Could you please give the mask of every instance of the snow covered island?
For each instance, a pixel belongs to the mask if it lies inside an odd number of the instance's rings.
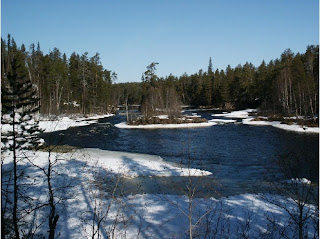
[[[216,125],[240,123],[244,125],[261,126],[270,126],[289,131],[297,132],[302,133],[320,133],[319,127],[311,127],[300,125],[296,123],[288,124],[283,123],[279,121],[269,121],[267,117],[262,118],[260,117],[252,116],[252,114],[256,113],[258,109],[248,109],[244,110],[241,110],[229,112],[224,112],[217,114],[212,114],[213,119],[207,121],[200,116],[194,113],[190,116],[182,116],[180,121],[171,124],[168,115],[159,115],[153,117],[153,123],[145,123],[127,124],[126,122],[122,122],[114,125],[115,127],[123,129],[163,129],[186,128],[207,127]],[[239,123],[238,120],[242,120]]]
[[[121,123],[115,125],[116,127],[124,129],[151,129],[172,128],[188,128],[203,127],[207,127],[212,126],[217,124],[216,122],[208,121],[195,113],[191,114],[193,115],[188,116],[184,115],[179,117],[174,117],[167,115],[160,115],[154,116],[147,122],[149,123],[143,123],[141,120],[136,122],[133,124],[129,124],[125,122],[121,122]]]

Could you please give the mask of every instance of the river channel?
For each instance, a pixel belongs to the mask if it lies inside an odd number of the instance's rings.
[[[240,120],[232,124],[215,125],[203,128],[167,129],[119,129],[113,125],[126,120],[122,114],[110,118],[100,119],[98,123],[87,126],[77,127],[44,135],[46,142],[53,144],[64,144],[84,148],[98,148],[104,150],[109,150],[158,155],[166,161],[186,167],[197,168],[212,172],[212,176],[203,178],[199,184],[202,190],[198,190],[200,194],[206,194],[210,191],[209,195],[220,195],[225,196],[243,193],[270,192],[270,188],[267,185],[293,178],[306,178],[317,184],[319,180],[319,135],[291,132],[269,126],[259,126],[243,125]],[[143,192],[152,193],[158,193],[160,189],[166,188],[165,193],[174,193],[168,189],[174,183],[179,184],[180,179],[173,177],[171,178],[159,178],[155,184],[153,179],[139,178],[128,180],[126,184],[129,188],[136,184],[141,185]],[[212,119],[212,112],[198,111],[197,113],[206,119]],[[136,193],[141,193],[138,189]]]

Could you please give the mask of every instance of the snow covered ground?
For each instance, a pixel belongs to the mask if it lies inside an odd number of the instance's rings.
[[[319,133],[319,127],[311,127],[303,126],[296,124],[289,125],[285,124],[281,124],[281,122],[277,121],[254,121],[254,118],[246,118],[248,119],[243,119],[243,124],[259,126],[264,125],[271,126],[285,130],[289,131],[305,133]]]
[[[98,119],[114,116],[114,114],[106,114],[102,115],[94,115],[87,117],[79,117],[75,119],[74,118],[66,117],[57,117],[59,118],[53,120],[47,119],[40,119],[39,125],[41,129],[42,129],[46,132],[50,132],[62,130],[65,130],[71,127],[85,126],[88,125],[99,122],[98,121]]]
[[[217,117],[229,118],[233,118],[242,119],[242,123],[246,125],[263,126],[270,126],[278,128],[285,130],[290,131],[305,133],[318,133],[320,132],[319,127],[313,127],[301,126],[297,124],[288,125],[286,124],[281,124],[281,122],[277,121],[271,121],[273,122],[267,121],[254,121],[255,117],[249,116],[249,112],[250,113],[258,111],[254,109],[249,109],[245,110],[235,111],[229,113],[225,112],[221,114],[212,114],[212,116]],[[219,122],[220,119],[212,119],[214,120],[210,120],[210,122]]]
[[[119,174],[120,173],[126,177],[149,176],[207,176],[213,174],[210,172],[198,169],[180,167],[176,165],[171,164],[163,160],[160,156],[154,155],[141,154],[122,152],[104,150],[96,149],[83,149],[78,151],[83,153],[87,157],[84,159],[87,163],[87,158],[94,162],[94,164],[99,167],[106,170],[111,170],[111,171]]]
[[[195,198],[191,200],[187,196],[159,194],[143,194],[122,196],[122,178],[147,177],[193,176],[198,177],[212,174],[209,172],[194,168],[185,168],[166,162],[160,157],[156,155],[136,154],[124,152],[107,151],[98,149],[82,149],[67,153],[51,153],[50,160],[58,160],[54,167],[52,182],[56,199],[59,218],[55,235],[60,238],[91,238],[93,230],[97,229],[97,214],[101,220],[99,232],[102,238],[188,238],[190,207],[192,211],[192,228],[195,237],[202,238],[210,237],[223,238],[281,238],[281,233],[289,238],[297,238],[297,227],[288,213],[297,210],[296,203],[291,199],[276,195],[267,195],[245,194],[219,199],[213,198]],[[20,189],[26,189],[25,193],[34,199],[37,206],[47,203],[48,197],[47,183],[42,171],[32,166],[29,161],[21,160],[18,167],[24,170],[23,185]],[[41,122],[40,126],[48,132],[97,122],[96,118],[76,120],[65,118],[52,122]],[[25,225],[25,232],[43,222],[37,231],[37,236],[47,235],[48,205],[25,218],[31,222]],[[318,224],[317,209],[312,205],[306,205],[305,212],[310,214],[310,218],[306,222],[308,238],[313,238]],[[48,152],[38,152],[26,151],[22,156],[27,156],[32,163],[43,168],[47,168],[49,156]],[[3,153],[3,179],[9,178],[12,170],[12,158],[10,154]],[[231,118],[244,118],[244,123],[254,122],[262,125],[261,121],[251,121],[248,115],[248,111],[233,113]],[[211,126],[220,123],[233,123],[232,119],[210,121]],[[308,185],[312,183],[307,179],[294,179],[290,181],[300,181]],[[286,208],[278,207],[270,201],[281,202]],[[30,182],[33,186],[24,188]]]
[[[228,112],[224,112],[221,114],[212,114],[212,116],[217,117],[233,118],[237,118],[241,119],[242,118],[244,119],[249,117],[249,113],[256,112],[258,111],[255,109],[245,109],[247,110],[233,111],[229,113]]]
[[[62,117],[58,116],[55,117],[50,119],[50,118],[41,117],[39,123],[39,127],[46,132],[50,132],[62,130],[65,130],[71,127],[76,127],[89,125],[98,122],[98,119],[114,116],[114,114],[105,114],[103,115],[92,115],[88,117],[82,117],[72,118],[65,116]],[[3,133],[11,130],[12,125],[11,127],[9,124],[1,124],[1,132]]]
[[[119,128],[126,129],[152,129],[171,128],[190,128],[203,127],[207,127],[212,126],[217,124],[214,122],[193,123],[172,124],[158,124],[140,125],[128,125],[127,123],[123,122],[115,125],[115,126]]]
[[[221,199],[209,198],[188,198],[188,196],[159,194],[143,194],[124,196],[116,196],[114,192],[117,191],[119,195],[122,190],[121,178],[140,176],[151,177],[157,175],[163,176],[178,175],[185,176],[191,172],[196,176],[206,175],[208,172],[192,169],[185,169],[165,163],[159,156],[107,151],[95,149],[83,149],[68,153],[51,153],[51,160],[59,159],[54,167],[52,184],[55,191],[56,200],[60,200],[56,208],[59,219],[56,231],[60,238],[91,238],[94,225],[97,230],[97,214],[101,220],[99,232],[102,238],[188,238],[189,215],[192,221],[193,234],[199,238],[204,238],[208,236],[219,238],[239,238],[245,235],[249,238],[260,238],[271,234],[279,239],[282,232],[290,238],[296,238],[296,227],[286,210],[292,211],[297,209],[293,200],[276,195],[266,195],[244,194]],[[19,161],[19,168],[24,168],[25,183],[34,183],[34,186],[26,188],[26,195],[32,196],[38,206],[47,202],[47,185],[42,171],[32,166],[26,161]],[[305,212],[312,216],[306,222],[308,234],[310,238],[314,235],[317,217],[313,215],[317,210],[313,205],[306,205]],[[46,168],[48,160],[48,152],[27,152],[28,158],[36,165]],[[48,207],[44,207],[36,213],[26,217],[35,224],[26,224],[26,231],[44,220],[48,217]],[[5,155],[3,167],[5,176],[12,167],[10,155]],[[37,235],[45,235],[48,229],[46,220],[37,231]],[[274,205],[271,201],[282,202],[286,209]],[[192,214],[189,214],[190,204],[192,209]]]
[[[236,121],[237,120],[227,119],[211,119],[213,120],[209,120],[209,122],[213,122],[218,124],[222,124],[235,123]]]

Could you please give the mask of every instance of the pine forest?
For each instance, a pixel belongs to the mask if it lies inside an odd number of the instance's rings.
[[[269,62],[262,61],[260,65],[256,66],[249,62],[232,68],[229,64],[226,69],[214,69],[214,62],[220,59],[208,59],[208,66],[190,75],[184,74],[180,76],[157,76],[156,68],[161,67],[161,63],[152,62],[145,69],[141,69],[142,75],[141,82],[117,83],[117,73],[102,66],[99,52],[92,56],[87,53],[73,53],[69,56],[55,48],[47,54],[41,51],[40,44],[31,44],[27,50],[25,45],[18,46],[10,35],[6,39],[1,39],[1,68],[2,88],[6,85],[7,78],[12,68],[10,63],[14,59],[18,60],[24,66],[27,76],[32,83],[40,99],[39,104],[41,113],[49,115],[70,114],[79,113],[84,114],[113,112],[120,105],[141,105],[141,109],[147,111],[146,115],[155,113],[155,109],[161,108],[169,112],[178,110],[181,105],[189,105],[202,108],[208,108],[212,107],[229,110],[234,109],[259,108],[263,114],[270,116],[303,116],[311,118],[319,114],[319,46],[311,45],[306,47],[305,53],[295,53],[288,49],[284,50],[280,57]]]

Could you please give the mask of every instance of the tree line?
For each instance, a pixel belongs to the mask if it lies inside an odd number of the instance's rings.
[[[179,77],[171,75],[164,77],[157,77],[155,73],[155,66],[159,63],[151,63],[142,77],[142,82],[138,84],[127,83],[121,85],[126,91],[130,104],[138,103],[142,103],[142,108],[146,104],[163,109],[165,102],[173,102],[174,106],[179,100],[183,104],[201,107],[216,107],[222,109],[259,108],[266,114],[310,116],[319,115],[319,46],[312,45],[307,47],[305,54],[294,53],[289,49],[285,50],[281,55],[279,59],[272,60],[267,64],[264,60],[257,68],[253,64],[247,62],[243,65],[238,65],[233,69],[229,64],[225,70],[213,69],[211,57],[210,57],[207,72],[201,69],[196,73],[190,75],[184,74]]]
[[[158,63],[152,62],[142,74],[141,82],[121,83],[114,83],[117,78],[116,73],[102,67],[99,54],[89,57],[87,52],[81,55],[74,52],[69,58],[55,47],[48,55],[43,53],[38,42],[37,48],[32,43],[28,52],[23,44],[19,49],[13,39],[8,35],[7,41],[1,39],[1,72],[2,82],[6,79],[10,69],[10,60],[20,51],[23,56],[20,60],[24,62],[30,80],[36,86],[41,105],[40,112],[47,114],[76,113],[90,114],[110,112],[113,108],[121,104],[139,104],[145,116],[149,116],[159,111],[176,112],[181,104],[203,107],[214,107],[223,109],[259,108],[266,114],[313,116],[318,115],[319,111],[319,45],[309,45],[304,53],[294,53],[289,49],[285,50],[280,57],[267,63],[264,61],[257,67],[247,61],[244,65],[239,65],[233,68],[229,65],[224,69],[213,69],[212,59],[210,57],[207,71],[202,70],[190,75],[184,74],[178,77],[171,74],[165,77],[157,77],[156,70]]]
[[[19,58],[20,64],[24,67],[27,72],[27,76],[36,88],[38,96],[40,99],[40,112],[47,114],[76,113],[90,114],[91,113],[104,113],[109,111],[112,104],[111,91],[112,82],[117,78],[116,73],[103,68],[101,64],[99,53],[97,53],[93,56],[89,57],[87,52],[81,55],[74,52],[68,59],[65,53],[61,53],[59,49],[55,48],[46,55],[41,51],[40,44],[31,44],[28,51],[23,43],[19,48],[14,40],[9,34],[7,40],[1,39],[1,74],[2,84],[6,81],[11,69],[11,61],[21,55]]]

